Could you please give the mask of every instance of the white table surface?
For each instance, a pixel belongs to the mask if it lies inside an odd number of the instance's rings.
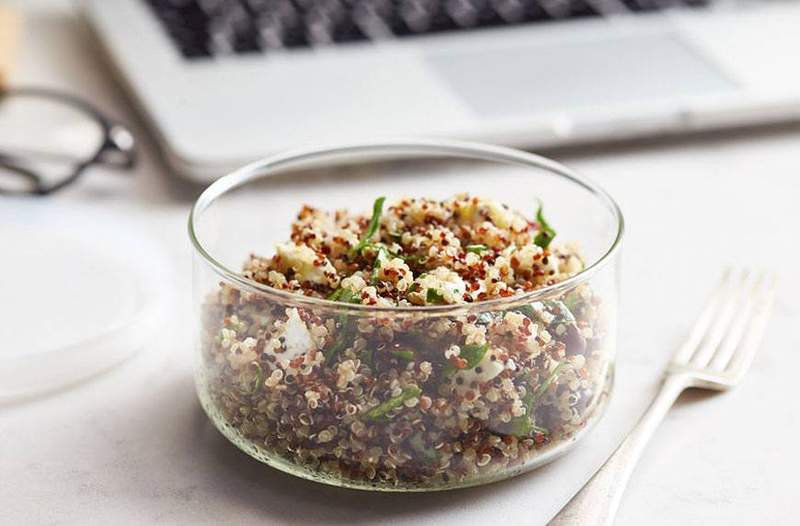
[[[540,471],[484,488],[424,495],[378,495],[334,489],[295,479],[254,462],[226,442],[209,424],[196,401],[191,380],[191,346],[187,329],[190,288],[190,252],[184,229],[188,208],[198,189],[170,176],[154,155],[152,147],[67,2],[16,1],[27,16],[27,29],[15,82],[59,86],[87,95],[105,110],[131,124],[143,147],[143,159],[133,178],[99,170],[51,201],[56,206],[91,206],[113,217],[135,219],[158,242],[172,262],[178,303],[172,324],[180,329],[165,331],[150,346],[115,370],[57,394],[0,406],[0,524],[140,524],[144,523],[329,524],[352,523],[415,524],[536,524],[557,510],[603,460],[656,390],[659,372],[698,311],[705,295],[725,264],[762,265],[779,269],[782,280],[774,317],[752,370],[737,390],[717,396],[686,394],[664,423],[635,472],[616,524],[796,524],[800,433],[796,370],[800,370],[798,247],[797,229],[800,225],[800,127],[575,151],[555,156],[602,183],[620,202],[629,225],[624,249],[619,382],[606,419],[573,453]],[[0,295],[0,333],[10,328],[2,326],[4,304]]]

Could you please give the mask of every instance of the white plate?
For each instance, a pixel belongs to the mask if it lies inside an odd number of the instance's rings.
[[[0,400],[55,390],[89,377],[122,361],[147,342],[165,316],[171,295],[166,278],[168,267],[163,255],[136,224],[117,215],[43,201],[6,201],[0,212],[0,383]]]

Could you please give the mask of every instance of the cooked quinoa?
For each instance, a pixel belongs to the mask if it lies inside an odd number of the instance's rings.
[[[265,460],[295,466],[307,476],[329,477],[355,487],[408,488],[453,487],[501,477],[503,473],[522,470],[546,452],[567,442],[590,421],[609,384],[611,354],[603,303],[585,283],[549,299],[526,303],[513,297],[564,281],[585,267],[577,245],[554,243],[556,232],[545,220],[541,205],[531,218],[498,202],[460,194],[450,199],[405,198],[388,205],[379,197],[369,216],[303,206],[291,228],[291,239],[276,246],[272,257],[250,255],[241,275],[260,284],[302,295],[343,303],[384,307],[358,310],[329,303],[291,305],[286,299],[240,290],[226,282],[209,295],[204,306],[203,360],[200,390],[206,408],[224,432]],[[462,306],[448,314],[395,308],[431,305]],[[508,297],[508,303],[482,308],[479,302]]]

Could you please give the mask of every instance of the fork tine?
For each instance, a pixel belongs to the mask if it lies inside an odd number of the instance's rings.
[[[732,357],[726,370],[738,380],[747,370],[752,362],[756,351],[764,333],[773,306],[776,288],[777,276],[771,272],[764,280],[766,284],[754,306],[754,313],[742,343]]]
[[[697,368],[706,368],[708,364],[723,339],[728,332],[729,328],[741,302],[742,296],[746,295],[746,285],[750,280],[751,273],[749,270],[732,272],[735,276],[730,287],[721,301],[724,303],[704,339],[690,360],[690,366]]]
[[[731,280],[732,271],[729,267],[723,274],[722,278],[717,285],[709,297],[703,310],[691,330],[687,339],[675,354],[672,361],[676,364],[681,365],[685,365],[688,361],[701,341],[717,310],[724,292],[725,292]]]
[[[766,279],[766,272],[762,271],[747,283],[743,286],[742,301],[737,307],[737,311],[730,325],[730,329],[714,353],[708,368],[718,372],[723,371],[726,367],[741,341],[747,327],[749,326],[752,315],[755,302]]]

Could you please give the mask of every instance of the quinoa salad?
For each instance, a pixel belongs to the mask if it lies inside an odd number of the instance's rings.
[[[204,298],[198,390],[205,409],[224,434],[255,457],[295,474],[335,484],[370,489],[436,489],[472,485],[524,471],[568,446],[599,414],[611,381],[612,329],[602,299],[584,282],[528,303],[524,295],[569,279],[585,269],[578,245],[556,242],[556,232],[535,200],[525,213],[488,199],[462,194],[447,199],[405,198],[392,202],[377,198],[370,214],[303,206],[291,226],[291,237],[267,256],[253,254],[243,263],[242,278],[289,294],[268,294],[223,282]]]

